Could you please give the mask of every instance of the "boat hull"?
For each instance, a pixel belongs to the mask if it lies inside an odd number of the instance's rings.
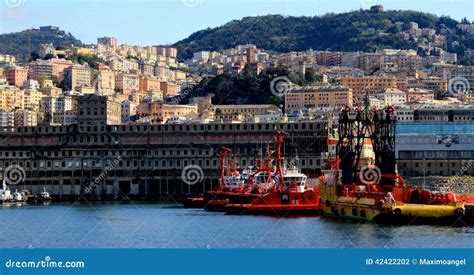
[[[230,214],[247,215],[278,215],[282,216],[293,215],[318,216],[322,213],[322,209],[321,205],[317,204],[295,205],[289,205],[275,204],[263,205],[241,204],[229,204],[225,206],[226,213]]]

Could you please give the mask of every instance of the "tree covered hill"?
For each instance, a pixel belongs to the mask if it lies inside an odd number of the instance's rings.
[[[309,17],[298,17],[274,15],[251,17],[246,17],[240,20],[235,20],[217,28],[210,28],[193,33],[189,37],[174,44],[178,49],[179,57],[183,59],[191,57],[194,52],[205,50],[222,50],[241,44],[251,43],[260,48],[279,52],[302,51],[309,49],[318,50],[349,51],[373,51],[378,48],[417,49],[417,42],[411,39],[405,40],[397,38],[395,34],[401,31],[411,22],[417,22],[420,28],[431,28],[436,30],[438,34],[442,33],[447,36],[448,41],[457,41],[461,44],[453,49],[448,42],[445,50],[462,54],[468,48],[474,48],[474,38],[456,29],[457,21],[448,17],[413,11],[396,11],[374,12],[367,10],[359,10],[346,13]],[[380,31],[387,35],[379,35]],[[398,22],[402,24],[394,24]]]
[[[20,61],[27,61],[30,55],[30,46],[32,53],[38,50],[41,44],[47,44],[52,43],[56,48],[60,47],[69,46],[73,44],[77,46],[81,46],[82,42],[69,33],[67,33],[54,27],[42,27],[39,29],[32,29],[14,33],[0,34],[0,54],[6,54],[13,55]]]

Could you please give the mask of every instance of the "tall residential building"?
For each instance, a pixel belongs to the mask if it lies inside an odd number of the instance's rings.
[[[115,76],[115,89],[123,93],[130,93],[135,91],[139,91],[139,76],[135,75],[128,74],[122,73],[120,73]]]
[[[9,67],[4,71],[4,75],[9,85],[15,86],[20,88],[23,87],[23,83],[28,79],[28,69],[23,67],[15,66],[11,66],[13,67]]]
[[[310,86],[292,89],[292,90],[285,94],[285,112],[290,113],[311,108],[342,108],[346,106],[352,106],[353,104],[352,89],[346,86],[331,86]]]
[[[77,65],[73,65],[64,70],[64,79],[66,86],[69,90],[73,90],[77,87],[82,85],[85,86],[91,86],[91,69],[87,66]]]
[[[112,37],[102,37],[97,39],[98,44],[101,44],[106,45],[111,47],[115,47],[118,46],[118,40],[116,38]]]
[[[53,67],[52,63],[48,60],[47,61],[43,60],[37,60],[28,64],[29,68],[29,78],[37,80],[40,75],[43,75],[46,79],[53,80]],[[69,66],[73,65],[71,63]]]
[[[78,97],[78,124],[81,132],[92,132],[103,131],[106,125],[117,125],[121,124],[121,102],[116,100],[116,99],[104,96],[100,96],[93,94]]]

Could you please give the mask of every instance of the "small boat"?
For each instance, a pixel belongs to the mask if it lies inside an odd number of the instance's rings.
[[[47,192],[45,187],[44,187],[42,192],[39,194],[38,199],[41,202],[51,202],[52,200],[51,196],[50,196],[49,192]]]
[[[0,189],[0,203],[2,204],[6,203],[11,202],[13,201],[13,197],[10,190],[8,189]]]
[[[25,189],[24,189],[20,191],[20,192],[25,200],[27,204],[33,204],[37,202],[37,196],[34,195],[29,192],[29,190]]]
[[[13,200],[11,201],[18,203],[26,203],[26,196],[25,198],[20,191],[19,193],[16,189],[15,191],[12,196],[13,196]]]

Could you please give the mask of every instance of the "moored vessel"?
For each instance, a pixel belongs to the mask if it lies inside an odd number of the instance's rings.
[[[355,114],[351,114],[351,109],[347,106],[340,115],[338,126],[334,136],[337,141],[334,151],[329,150],[327,166],[322,171],[322,175],[319,179],[320,183],[320,192],[324,215],[349,219],[391,224],[413,224],[417,223],[454,224],[460,222],[466,211],[464,203],[458,199],[456,194],[450,193],[439,194],[418,188],[404,186],[404,179],[398,175],[395,160],[395,119],[393,115],[394,108],[389,107],[383,112],[371,110],[366,106],[364,110],[355,109]]]
[[[296,166],[288,167],[283,167],[282,162],[281,149],[286,133],[282,131],[277,131],[274,141],[276,145],[276,164],[275,171],[269,173],[272,177],[266,180],[263,190],[260,196],[255,197],[250,203],[239,203],[231,202],[225,206],[226,212],[233,214],[258,214],[281,215],[291,215],[302,214],[309,215],[313,214],[315,215],[319,214],[322,208],[320,202],[318,186],[306,186],[307,176],[301,173]]]

